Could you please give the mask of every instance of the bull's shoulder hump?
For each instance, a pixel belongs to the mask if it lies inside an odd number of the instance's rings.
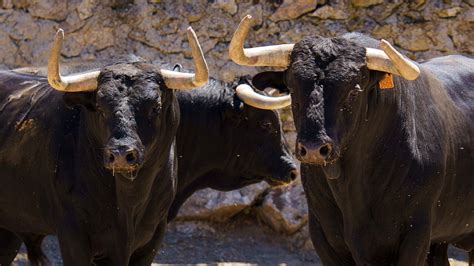
[[[450,55],[448,56],[438,57],[430,60],[422,64],[421,65],[422,70],[428,71],[435,77],[441,81],[447,88],[451,87],[455,87],[461,85],[466,86],[474,90],[474,59],[469,57],[458,55]]]
[[[433,71],[439,70],[441,71],[445,71],[453,73],[460,72],[458,71],[465,72],[474,73],[474,59],[466,56],[458,55],[449,55],[447,56],[437,57],[430,60],[426,62],[421,64],[423,68],[424,67],[428,68]]]

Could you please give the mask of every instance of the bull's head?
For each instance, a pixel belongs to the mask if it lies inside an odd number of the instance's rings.
[[[89,116],[90,127],[96,129],[94,138],[103,145],[104,166],[115,173],[128,174],[129,178],[134,179],[134,173],[143,165],[145,154],[145,147],[153,150],[157,147],[150,147],[154,140],[160,138],[168,130],[177,127],[177,121],[170,115],[176,107],[174,95],[170,89],[189,89],[199,87],[205,84],[208,79],[208,68],[196,36],[192,29],[188,28],[187,32],[196,70],[196,74],[177,72],[161,69],[151,64],[142,62],[110,65],[98,71],[66,76],[61,76],[59,72],[59,57],[64,34],[61,29],[57,32],[48,64],[48,81],[52,88],[65,93],[65,99],[69,102],[78,103],[87,107],[93,113]]]
[[[345,38],[327,38],[317,37],[305,39],[296,44],[286,44],[244,49],[244,43],[251,24],[251,16],[246,16],[241,22],[232,39],[229,50],[229,56],[235,62],[242,65],[287,67],[286,71],[261,73],[254,77],[253,82],[257,87],[283,87],[290,91],[291,99],[285,99],[285,102],[291,103],[298,135],[297,139],[296,152],[298,159],[305,163],[324,165],[333,163],[339,158],[340,148],[350,134],[352,128],[357,122],[356,109],[364,106],[361,102],[362,97],[357,97],[369,87],[374,87],[381,78],[387,73],[397,75],[409,80],[414,80],[419,76],[420,70],[416,64],[399,53],[385,39],[380,42],[380,49],[362,47]],[[264,105],[269,109],[283,106],[283,97],[276,99],[255,94],[252,90],[246,90],[247,98],[256,98],[259,105]]]
[[[246,80],[241,80],[235,88],[232,104],[229,104],[225,111],[225,123],[234,125],[225,135],[230,137],[236,145],[232,149],[238,154],[242,155],[242,158],[235,158],[235,167],[233,171],[236,173],[248,172],[242,176],[254,177],[255,182],[262,178],[272,185],[277,185],[286,184],[294,180],[297,176],[297,171],[293,159],[283,132],[279,114],[276,110],[268,110],[265,104],[259,104],[259,97],[268,97],[266,93],[256,94]],[[272,100],[281,101],[279,97],[273,97]],[[289,100],[287,95],[282,98]]]

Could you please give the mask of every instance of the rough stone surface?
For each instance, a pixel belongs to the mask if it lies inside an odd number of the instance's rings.
[[[437,12],[438,16],[442,17],[443,18],[448,18],[457,16],[462,10],[462,8],[458,6],[450,8],[441,10]]]
[[[269,186],[265,182],[260,183],[248,186],[241,189],[228,192],[222,192],[210,189],[206,189],[195,192],[184,204],[178,213],[177,220],[206,220],[222,222],[226,221],[230,218],[247,208],[251,206],[262,193],[267,190]]]
[[[349,14],[343,10],[337,9],[328,5],[318,8],[318,9],[310,15],[321,19],[325,19],[342,20],[349,18]]]
[[[215,6],[232,15],[236,14],[238,9],[238,7],[235,1],[236,0],[216,0],[214,4]]]
[[[424,29],[424,25],[412,25],[403,28],[405,28],[402,34],[398,35],[395,41],[395,43],[404,49],[412,51],[425,51],[429,50],[432,45],[431,40],[427,37],[426,32]]]
[[[261,206],[257,206],[255,209],[259,218],[276,231],[289,234],[293,234],[308,222],[307,205],[303,189],[300,182],[295,182],[290,185],[285,187],[275,189],[267,194]]]
[[[95,7],[97,3],[96,1],[92,0],[84,0],[76,7],[78,15],[81,20],[84,20],[92,16],[93,14],[92,12]]]
[[[58,0],[33,0],[28,2],[28,11],[35,17],[59,21],[63,20],[67,17],[68,13],[68,1]]]
[[[0,5],[0,40],[8,49],[0,48],[0,64],[9,68],[33,65],[42,65],[46,63],[49,48],[55,32],[60,27],[66,31],[63,53],[64,61],[79,61],[85,59],[102,59],[133,53],[156,63],[180,63],[190,70],[193,66],[185,33],[187,27],[192,26],[196,31],[202,45],[212,76],[229,81],[240,75],[254,74],[265,68],[239,66],[228,60],[228,46],[233,33],[241,18],[248,13],[254,17],[254,26],[249,35],[246,45],[251,46],[296,42],[309,35],[337,36],[349,31],[359,31],[380,39],[386,39],[402,48],[402,52],[417,60],[422,61],[438,55],[457,53],[472,54],[474,49],[474,20],[472,0],[434,1],[417,0],[411,1],[392,0],[379,5],[380,0],[320,1],[311,0],[250,1],[232,0],[199,1],[149,0],[110,0],[106,1],[88,0],[67,1],[51,0],[1,0]]]
[[[18,49],[17,48],[15,44],[13,43],[8,34],[0,29],[0,48],[1,46],[2,53],[0,53],[0,62],[7,65],[11,65],[15,64],[15,57],[11,56],[16,54]]]
[[[284,0],[282,4],[275,13],[270,16],[270,20],[274,21],[278,21],[294,19],[298,17],[315,9],[317,4],[317,0]]]
[[[374,5],[380,4],[384,2],[383,0],[351,0],[351,1],[354,6],[361,7],[368,7]]]
[[[302,227],[294,234],[290,236],[290,240],[295,248],[301,250],[314,250],[314,247],[312,241],[310,237],[309,228],[309,224],[307,223]]]

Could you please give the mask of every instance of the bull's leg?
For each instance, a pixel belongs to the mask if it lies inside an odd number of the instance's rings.
[[[85,231],[75,220],[69,219],[70,220],[62,221],[58,230],[58,237],[62,258],[65,266],[76,266],[91,265],[93,256],[89,239],[86,229]]]
[[[310,231],[311,239],[316,250],[324,266],[325,265],[331,265],[340,266],[351,265],[355,265],[355,263],[348,248],[346,247],[342,238],[340,239],[342,248],[336,248],[330,244],[323,229],[319,223],[316,218],[311,215],[309,217],[309,227]]]
[[[10,231],[4,229],[0,229],[0,265],[10,265],[15,258],[18,252],[20,247],[21,247],[22,241],[16,234]]]
[[[430,246],[430,250],[427,259],[427,265],[430,266],[449,266],[448,253],[447,255],[448,244],[433,244]]]
[[[472,250],[470,250],[469,253],[469,266],[474,266],[474,249]]]
[[[399,248],[398,260],[396,265],[401,266],[408,266],[412,265],[414,266],[425,265],[427,258],[428,253],[430,246],[431,224],[431,218],[430,214],[421,214],[419,215],[412,215],[413,219],[409,223],[409,225]]]
[[[47,258],[44,254],[42,250],[42,242],[45,237],[45,235],[28,234],[20,234],[21,239],[22,239],[25,244],[27,251],[29,261],[32,266],[36,266],[47,265]]]
[[[151,265],[156,254],[162,241],[164,236],[167,223],[166,221],[162,221],[158,226],[152,239],[143,247],[134,252],[131,258],[129,265],[138,266],[147,266]]]
[[[468,251],[468,253],[469,259],[468,257],[469,266],[474,266],[474,234],[471,234],[466,236],[457,242],[455,243],[453,243],[453,245],[461,249]]]
[[[327,181],[320,167],[306,164],[301,164],[301,174],[309,210],[309,228],[312,241],[315,248],[324,265],[333,265],[338,266],[355,265],[355,261],[352,257],[351,253],[344,240],[343,235],[344,230],[342,213],[338,207]]]

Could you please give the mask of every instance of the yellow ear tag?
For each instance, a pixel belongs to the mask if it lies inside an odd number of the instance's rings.
[[[392,74],[386,72],[384,78],[379,81],[379,85],[380,89],[393,89],[394,87],[393,77]]]

